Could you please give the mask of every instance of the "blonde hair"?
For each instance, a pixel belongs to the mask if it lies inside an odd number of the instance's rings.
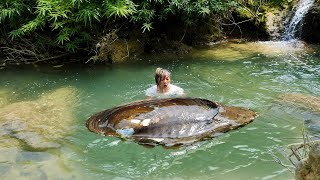
[[[161,80],[165,79],[165,77],[170,77],[170,72],[168,70],[158,67],[155,72],[155,81],[157,85],[158,85]]]

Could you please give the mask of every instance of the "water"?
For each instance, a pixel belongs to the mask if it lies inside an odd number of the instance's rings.
[[[2,70],[0,80],[0,179],[172,179],[275,179],[286,180],[295,178],[287,169],[275,162],[269,152],[275,153],[285,164],[290,164],[281,153],[285,153],[287,144],[299,142],[304,124],[310,134],[319,134],[320,112],[311,104],[295,103],[295,93],[307,97],[320,97],[320,59],[318,47],[312,47],[301,42],[257,42],[255,43],[224,43],[211,48],[196,50],[190,57],[147,57],[132,63],[92,68],[48,68],[44,69],[28,68]],[[169,149],[161,147],[147,148],[130,141],[123,141],[114,137],[105,137],[88,131],[85,126],[86,119],[91,115],[107,108],[144,98],[144,90],[154,84],[153,74],[156,67],[168,68],[172,73],[172,83],[184,88],[188,96],[205,98],[225,104],[250,108],[258,113],[256,120],[251,124],[213,139],[197,143],[192,146]],[[287,94],[294,95],[285,100]]]
[[[297,5],[296,10],[293,17],[290,18],[289,21],[288,25],[285,27],[285,31],[283,37],[284,40],[290,40],[295,38],[296,37],[296,33],[302,25],[301,21],[302,22],[304,17],[313,4],[314,2],[314,0],[300,0],[298,4]]]

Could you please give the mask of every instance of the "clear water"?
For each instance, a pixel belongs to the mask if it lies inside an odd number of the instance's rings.
[[[286,179],[295,179],[287,169],[275,162],[269,152],[275,153],[285,164],[290,164],[281,154],[289,143],[299,142],[304,125],[310,134],[319,134],[320,113],[317,108],[286,101],[281,97],[289,93],[297,93],[310,97],[320,97],[320,59],[318,47],[312,47],[301,42],[257,42],[253,43],[223,43],[208,49],[198,49],[188,57],[151,56],[129,63],[102,67],[82,68],[23,68],[16,70],[8,69],[0,71],[0,179],[165,179]],[[161,147],[147,148],[130,141],[123,141],[114,137],[105,137],[88,131],[85,126],[86,119],[93,114],[111,107],[144,98],[144,90],[153,84],[153,74],[156,67],[168,68],[172,73],[172,83],[184,88],[188,96],[205,98],[228,105],[247,107],[257,112],[259,115],[254,122],[238,130],[232,131],[217,138],[197,143],[192,146],[169,149]]]

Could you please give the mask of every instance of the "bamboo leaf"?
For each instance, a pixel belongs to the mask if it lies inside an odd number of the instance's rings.
[[[143,23],[143,26],[140,28],[143,30],[143,34],[146,30],[150,31],[152,28],[153,30],[152,23],[153,22],[148,22],[150,23]]]
[[[70,41],[70,35],[67,31],[63,31],[61,32],[60,32],[57,38],[57,43],[62,45],[65,43],[63,42]]]
[[[9,33],[9,37],[12,39],[14,39],[18,37],[21,37],[28,33],[35,31],[38,28],[40,28],[45,25],[45,20],[41,17],[37,17],[37,18],[33,20],[28,22],[28,23],[23,25],[23,26],[16,30],[14,30]]]
[[[130,15],[134,14],[136,11],[136,5],[132,1],[128,0],[119,0],[114,3],[108,3],[107,5],[107,9],[105,14],[109,17],[123,17],[127,18]]]
[[[70,42],[66,43],[66,46],[65,46],[67,50],[68,51],[74,53],[78,47],[74,42]]]
[[[96,20],[100,22],[100,18],[101,16],[99,10],[99,8],[96,8],[92,6],[91,7],[87,7],[82,9],[77,13],[75,15],[75,20],[78,22],[84,22],[85,26],[90,25],[91,25],[93,20]]]

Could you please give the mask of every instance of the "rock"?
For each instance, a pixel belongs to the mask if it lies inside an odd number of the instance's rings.
[[[58,155],[56,154],[57,152],[52,153],[43,151],[23,151],[17,147],[6,147],[1,149],[0,163],[0,178],[3,179],[89,179],[83,177],[84,175],[80,172],[84,171],[76,164],[69,163],[69,157],[62,153]]]
[[[309,155],[307,159],[304,159],[300,161],[297,167],[295,172],[295,176],[297,180],[320,180],[320,145],[319,143],[315,143],[317,144],[312,145],[312,147],[310,151],[309,150]]]
[[[144,52],[143,43],[139,41],[139,39],[132,38],[132,39],[127,40],[123,38],[119,38],[116,31],[111,31],[113,32],[108,33],[104,36],[101,39],[99,43],[97,43],[96,47],[97,51],[97,55],[96,55],[90,58],[96,62],[98,62],[111,63],[109,64],[123,62],[129,59],[129,57],[130,57],[142,54]]]
[[[77,89],[70,87],[64,87],[42,95],[37,99],[28,101],[24,101],[12,103],[7,103],[2,107],[0,107],[0,179],[84,179],[83,174],[79,177],[83,170],[76,164],[71,163],[67,147],[61,148],[60,141],[66,136],[72,132],[75,123],[74,108],[77,103]]]
[[[318,0],[314,3],[314,4],[310,9],[308,13],[306,14],[304,19],[303,24],[301,31],[301,38],[306,41],[312,43],[320,43],[320,30],[319,32],[320,26],[320,20],[319,22],[320,16],[320,1]]]
[[[201,57],[201,59],[211,60],[216,59],[216,60],[231,61],[244,60],[252,58],[257,56],[257,54],[259,55],[279,57],[280,56],[286,56],[290,53],[295,54],[293,53],[312,52],[312,48],[309,48],[304,42],[300,41],[287,42],[283,41],[254,42],[241,42],[243,41],[238,42],[234,40],[232,41],[222,42],[214,45],[209,49],[207,48],[194,50],[189,54],[193,57],[197,58]]]
[[[285,94],[279,97],[283,100],[283,101],[291,103],[294,103],[295,105],[302,106],[309,108],[315,111],[320,112],[320,97],[316,96],[312,96],[303,94],[296,93],[292,93],[290,94]]]
[[[72,129],[73,123],[74,121],[73,108],[76,103],[77,98],[76,89],[69,87],[64,88],[61,88],[50,93],[42,95],[39,99],[32,101],[25,101],[13,103],[0,108],[0,136],[5,136],[11,139],[18,140],[20,144],[29,148],[40,149],[53,148],[60,147],[55,141],[67,135]]]
[[[279,40],[284,27],[284,24],[283,24],[286,14],[287,16],[287,11],[283,10],[275,9],[276,8],[272,8],[265,13],[266,19],[266,30],[269,35],[271,40]]]

